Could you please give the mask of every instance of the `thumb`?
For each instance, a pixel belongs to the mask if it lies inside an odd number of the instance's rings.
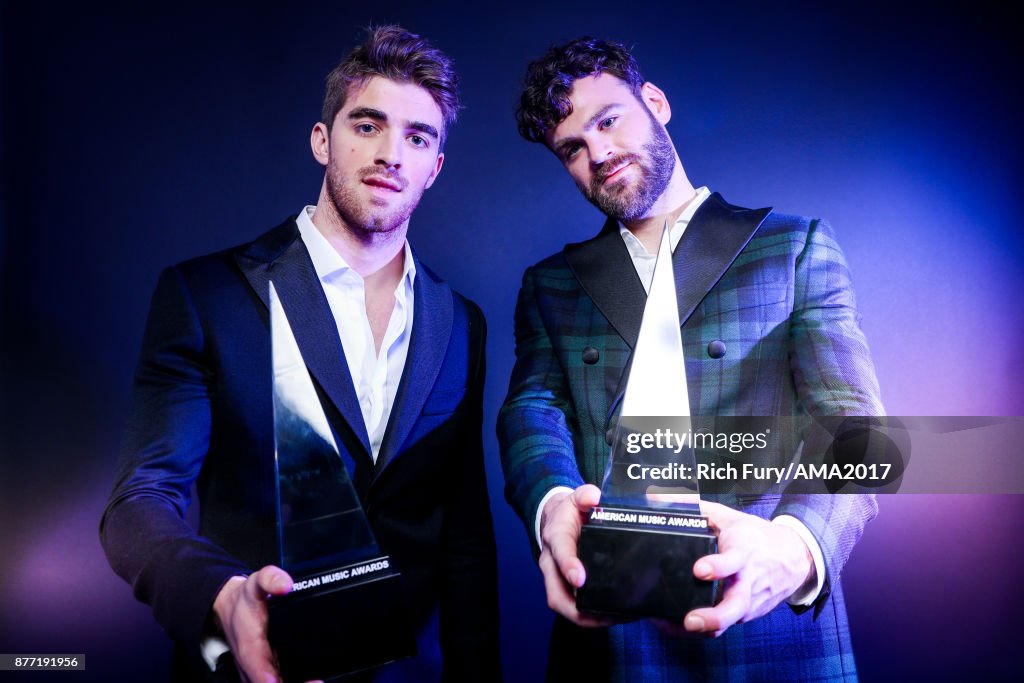
[[[291,592],[293,585],[293,581],[289,574],[279,567],[272,565],[267,565],[251,577],[255,579],[253,588],[261,594],[278,595],[283,595]]]
[[[570,498],[577,509],[582,513],[589,513],[591,509],[599,504],[601,496],[601,492],[599,488],[591,484],[585,484],[574,490],[570,496]]]
[[[719,532],[734,522],[741,518],[744,513],[722,504],[710,501],[701,500],[700,505],[701,513],[708,518],[709,523],[714,531]]]

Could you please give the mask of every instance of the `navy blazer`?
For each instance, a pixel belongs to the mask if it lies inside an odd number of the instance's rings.
[[[173,678],[200,678],[208,672],[199,655],[199,642],[209,633],[211,605],[227,578],[279,562],[276,519],[268,282],[273,280],[378,543],[401,570],[420,651],[419,657],[381,670],[382,676],[479,680],[499,677],[495,546],[486,485],[481,436],[482,393],[485,369],[485,322],[479,307],[456,293],[416,259],[414,323],[406,365],[376,464],[370,456],[369,441],[334,319],[294,219],[290,219],[251,243],[169,267],[160,276],[148,319],[117,480],[101,524],[101,537],[110,563],[177,643]],[[199,530],[195,530],[184,520],[193,483],[199,496]]]

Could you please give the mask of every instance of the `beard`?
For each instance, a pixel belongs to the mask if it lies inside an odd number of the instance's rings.
[[[643,218],[668,187],[674,168],[676,156],[667,132],[648,112],[650,119],[650,136],[642,146],[643,154],[629,153],[620,154],[602,163],[600,169],[594,174],[589,187],[578,185],[585,198],[606,215],[621,221],[631,221]],[[637,166],[639,177],[636,183],[630,187],[627,179],[613,182],[606,187],[604,183],[608,172],[626,162],[631,162]]]
[[[396,170],[388,170],[378,166],[369,166],[358,169],[348,180],[338,167],[329,163],[326,172],[326,187],[328,196],[342,222],[355,232],[366,235],[392,233],[407,222],[421,199],[424,189],[410,190],[408,181]],[[381,177],[400,186],[402,201],[398,203],[389,203],[382,198],[361,196],[362,180],[371,176]]]

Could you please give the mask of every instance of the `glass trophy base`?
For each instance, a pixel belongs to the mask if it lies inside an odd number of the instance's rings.
[[[387,556],[338,568],[297,579],[292,593],[269,600],[268,638],[277,656],[280,672],[285,681],[303,681],[315,679],[328,681],[416,655],[415,639],[407,620],[400,577]]]
[[[692,568],[699,557],[717,552],[717,539],[703,516],[645,508],[613,507],[595,507],[582,529],[578,544],[578,554],[586,572],[586,581],[576,594],[577,608],[581,611],[597,614],[636,618],[657,617],[680,621],[691,609],[713,606],[719,597],[719,582],[696,579]]]

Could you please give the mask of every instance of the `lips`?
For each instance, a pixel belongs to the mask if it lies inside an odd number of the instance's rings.
[[[604,184],[615,178],[633,162],[627,160],[615,167],[608,173],[602,175],[601,183]]]
[[[377,187],[395,192],[401,192],[403,188],[402,184],[396,180],[391,179],[379,176],[372,176],[363,178],[362,182],[373,187]]]
[[[604,161],[596,171],[592,181],[592,186],[595,192],[609,182],[621,178],[623,170],[642,160],[638,155],[630,153],[622,153]]]

